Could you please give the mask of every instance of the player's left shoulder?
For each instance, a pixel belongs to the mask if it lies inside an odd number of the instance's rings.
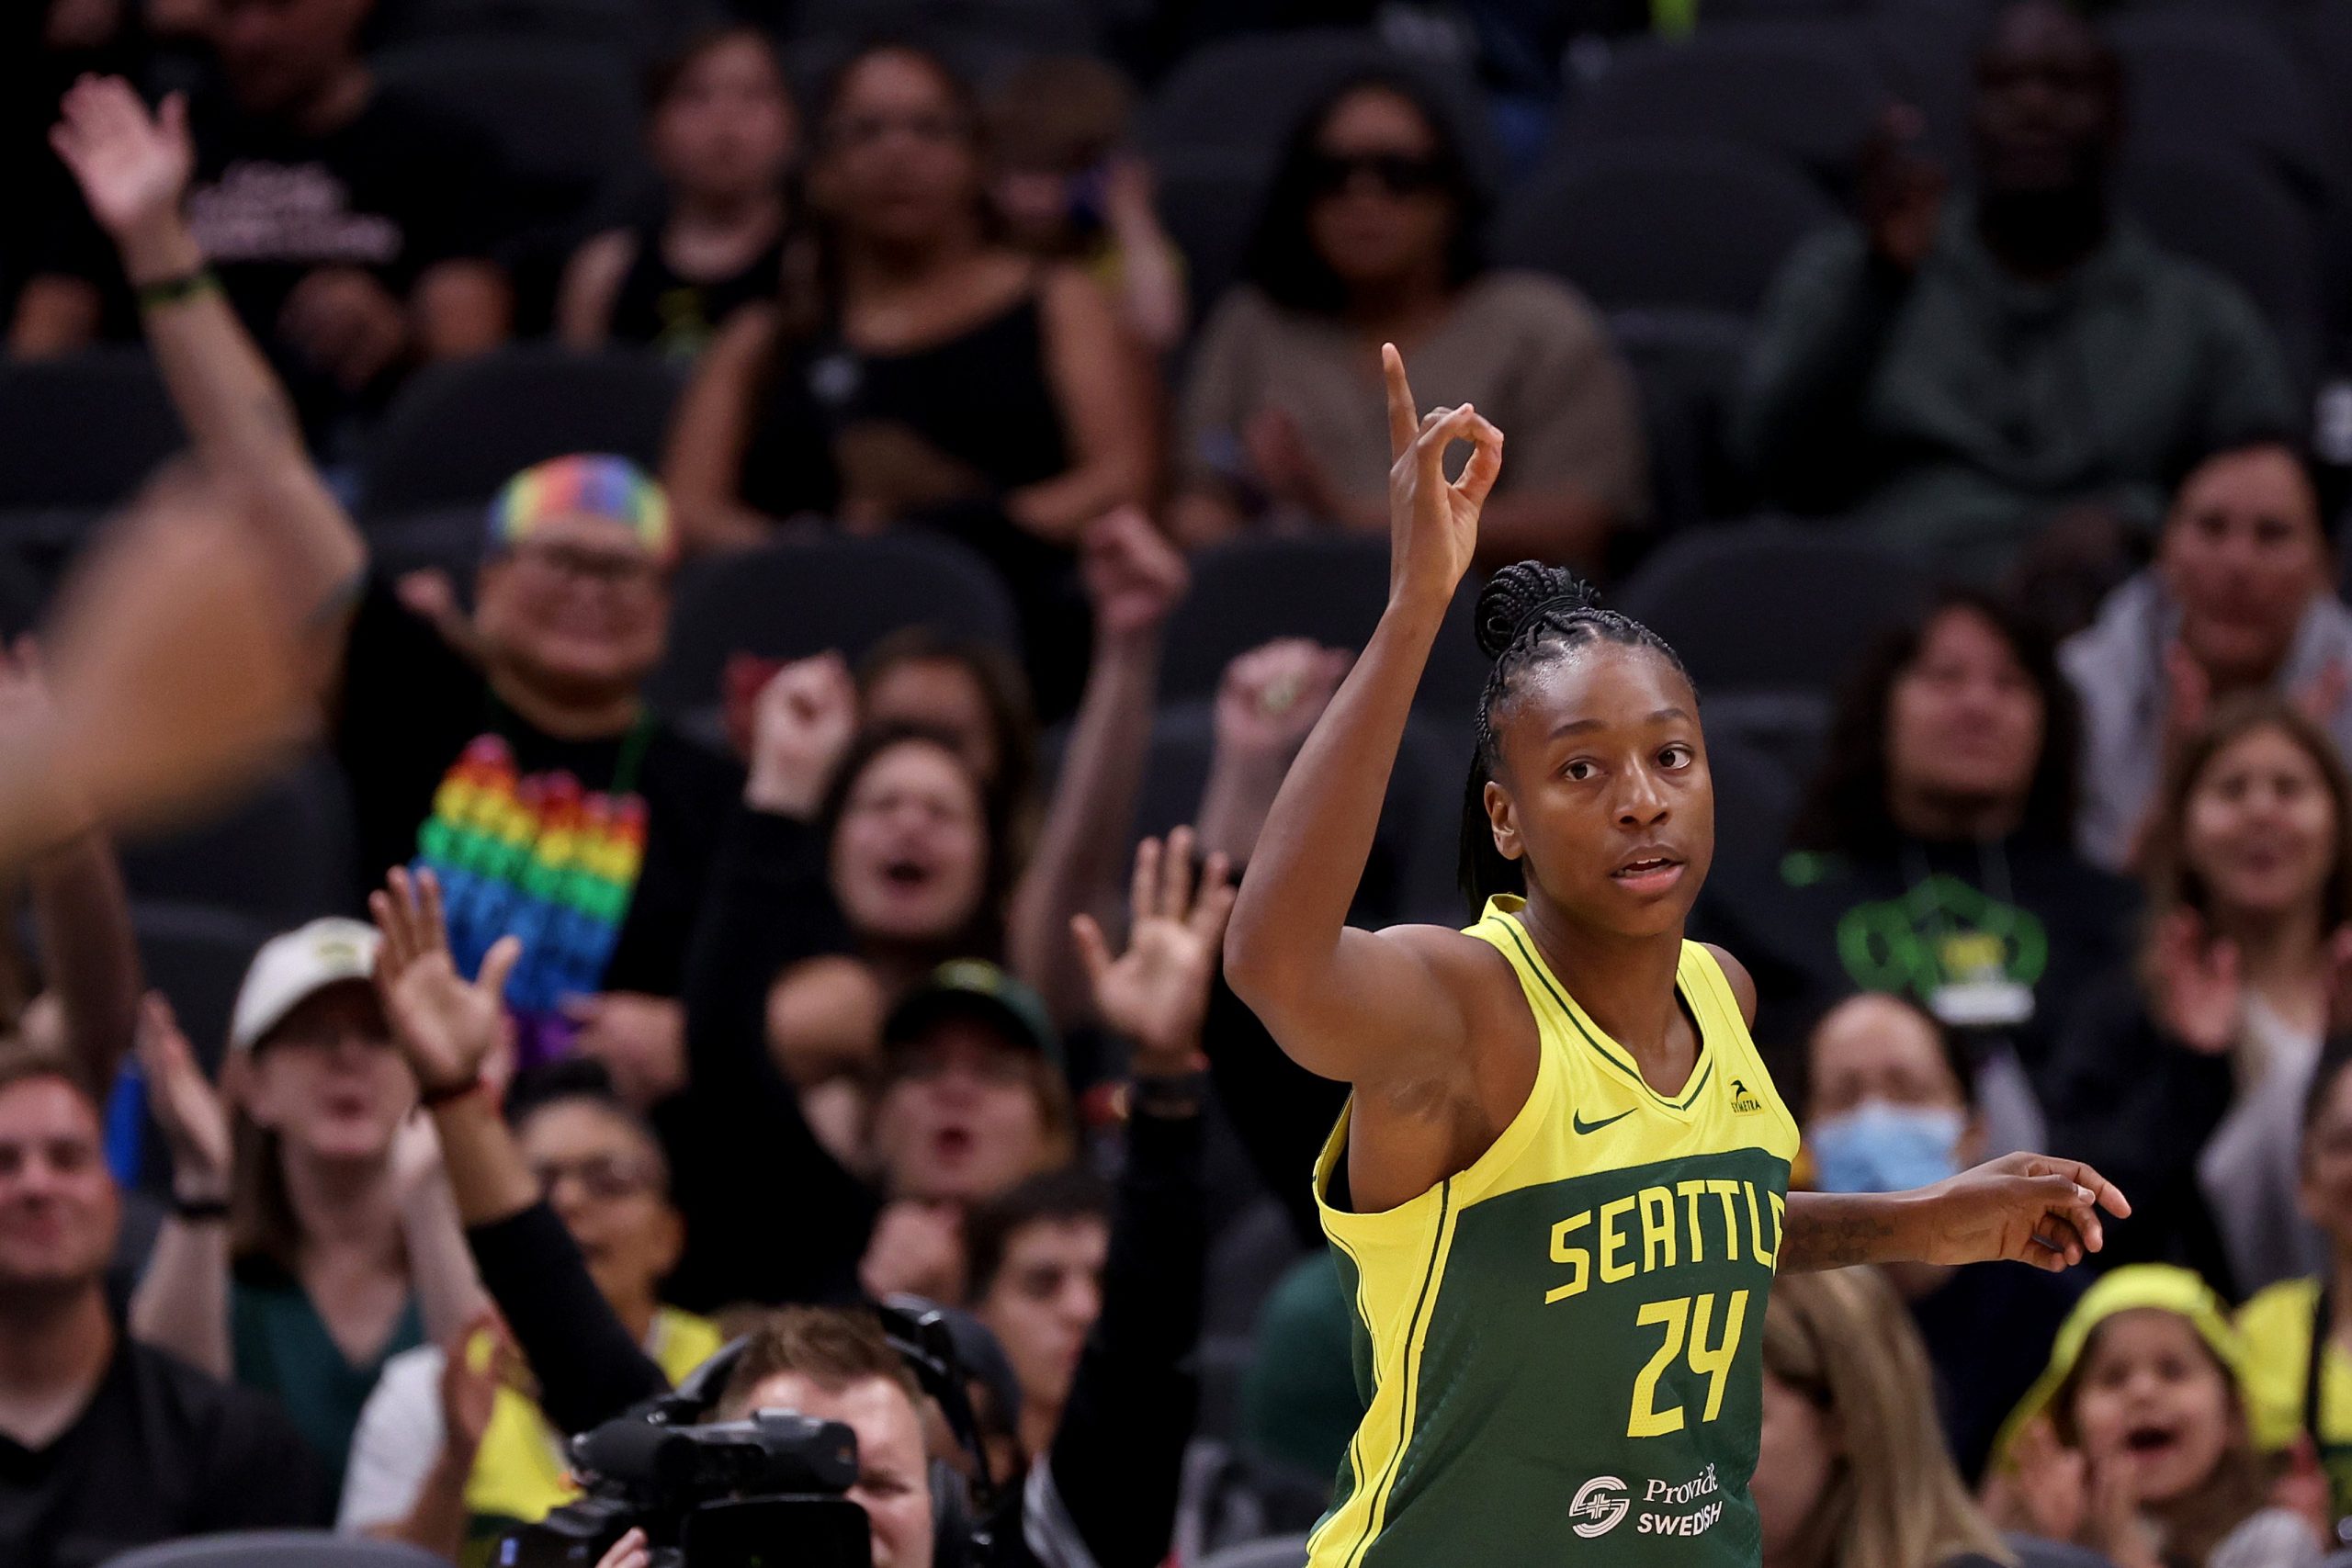
[[[1724,948],[1716,943],[1694,943],[1713,960],[1736,1002],[1743,1023],[1752,1029],[1755,1022],[1758,1006],[1758,993],[1754,979],[1742,963]]]

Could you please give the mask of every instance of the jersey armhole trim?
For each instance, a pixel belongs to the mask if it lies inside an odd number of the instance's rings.
[[[1428,1310],[1448,1253],[1456,1213],[1452,1204],[1453,1178],[1440,1184],[1438,1222],[1400,1359],[1401,1386],[1397,1441],[1382,1466],[1367,1508],[1363,1532],[1343,1560],[1346,1568],[1358,1568],[1366,1551],[1384,1528],[1385,1509],[1411,1440],[1417,1401],[1418,1374],[1429,1320]]]

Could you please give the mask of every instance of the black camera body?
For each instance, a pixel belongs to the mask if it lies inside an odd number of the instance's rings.
[[[499,1540],[493,1568],[592,1568],[630,1528],[646,1529],[655,1568],[871,1568],[871,1537],[865,1511],[845,1495],[860,1475],[856,1437],[849,1427],[783,1410],[761,1410],[735,1422],[702,1425],[750,1341],[745,1336],[723,1347],[674,1390],[571,1438],[568,1450],[585,1496]],[[945,1421],[972,1465],[969,1484],[941,1461],[932,1461],[935,1568],[968,1568],[994,1561],[989,1519],[1000,1498],[968,1399],[965,1376],[944,1313],[930,1303],[896,1298],[874,1309],[887,1338]]]
[[[590,1568],[631,1527],[647,1530],[656,1564],[685,1568],[868,1568],[871,1546],[865,1513],[845,1495],[858,1475],[857,1440],[848,1427],[785,1411],[762,1410],[741,1421],[709,1425],[674,1425],[660,1401],[652,1410],[632,1412],[576,1437],[571,1444],[571,1461],[589,1495],[501,1541],[494,1561],[503,1568]]]

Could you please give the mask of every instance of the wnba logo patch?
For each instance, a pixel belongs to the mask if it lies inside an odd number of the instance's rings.
[[[1577,1493],[1568,1511],[1576,1535],[1588,1539],[1602,1536],[1616,1527],[1630,1510],[1630,1493],[1623,1479],[1613,1476],[1601,1476],[1588,1481]]]
[[[1741,1079],[1734,1078],[1730,1082],[1732,1111],[1736,1114],[1755,1113],[1762,1109],[1761,1102],[1748,1089]]]

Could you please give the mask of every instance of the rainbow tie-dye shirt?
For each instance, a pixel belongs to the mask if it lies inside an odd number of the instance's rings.
[[[635,767],[625,765],[611,793],[589,792],[568,771],[522,774],[507,740],[494,732],[475,738],[443,779],[419,833],[415,866],[433,869],[442,883],[452,953],[462,973],[473,974],[497,937],[512,931],[524,948],[506,995],[517,1025],[518,1065],[526,1066],[567,1053],[573,1031],[560,1009],[564,998],[598,992],[644,863],[647,804],[632,788]]]

